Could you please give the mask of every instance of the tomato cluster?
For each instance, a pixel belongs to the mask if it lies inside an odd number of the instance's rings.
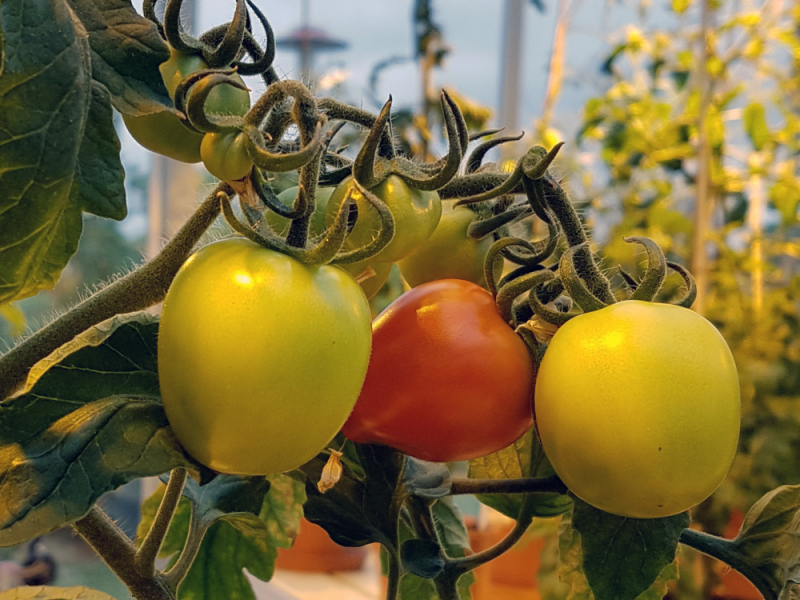
[[[488,149],[513,137],[482,143],[467,160],[466,177],[456,177],[469,142],[494,131],[470,137],[456,104],[443,92],[442,107],[449,147],[447,158],[422,165],[397,154],[388,131],[390,100],[376,117],[325,100],[323,113],[308,89],[295,82],[276,82],[253,109],[239,75],[223,74],[194,95],[186,90],[208,75],[204,58],[175,51],[159,70],[169,93],[189,116],[168,112],[125,119],[132,134],[147,148],[190,163],[202,160],[208,171],[228,184],[219,187],[224,216],[241,237],[204,246],[183,265],[168,291],[161,318],[158,361],[164,410],[179,441],[194,458],[216,472],[261,476],[295,469],[316,456],[341,431],[351,442],[383,445],[424,461],[449,462],[476,459],[508,447],[533,428],[556,474],[575,495],[599,509],[627,517],[650,518],[678,514],[707,498],[724,478],[737,450],[740,404],[736,368],[726,344],[711,323],[684,307],[654,302],[669,267],[683,276],[689,290],[679,304],[692,304],[691,274],[666,259],[653,241],[632,237],[648,251],[649,268],[640,282],[626,274],[631,300],[620,302],[591,254],[583,225],[548,167],[559,149],[531,148],[510,174],[478,168]],[[371,127],[354,162],[326,149],[338,128],[319,134],[326,122],[338,120]],[[373,320],[369,301],[384,285],[395,263],[409,288]],[[511,225],[535,215],[547,225],[548,237],[537,242],[512,237]],[[299,171],[298,185],[275,195],[269,182],[271,172]],[[233,212],[227,193],[239,193],[245,224]],[[299,127],[299,139],[283,140],[290,122]],[[561,240],[568,244],[558,261],[552,258]],[[346,166],[328,170],[328,161]]]

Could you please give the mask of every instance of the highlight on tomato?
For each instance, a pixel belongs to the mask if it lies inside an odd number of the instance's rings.
[[[364,386],[352,414],[343,427],[344,435],[356,442],[388,445],[418,459],[439,462],[465,460],[482,456],[504,448],[524,434],[533,424],[531,404],[534,381],[532,362],[526,345],[503,320],[491,295],[478,285],[462,280],[449,279],[426,283],[403,294],[375,319],[373,326],[373,350]]]
[[[586,502],[606,512],[633,518],[663,517],[683,512],[707,498],[724,479],[736,454],[740,425],[740,393],[736,365],[724,338],[709,321],[689,309],[667,304],[636,301],[625,301],[575,317],[561,327],[550,342],[537,375],[535,402],[536,425],[543,447],[555,471],[573,493]]]
[[[340,269],[327,266],[306,266],[292,258],[240,237],[212,243],[198,251],[181,267],[166,296],[161,317],[158,346],[159,379],[166,416],[180,444],[197,460],[215,471],[243,475],[265,475],[290,470],[310,460],[330,442],[352,411],[365,377],[370,353],[370,307],[364,294],[353,278]]]

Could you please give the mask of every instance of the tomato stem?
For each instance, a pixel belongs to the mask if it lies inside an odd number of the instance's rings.
[[[0,399],[6,398],[25,382],[28,373],[35,364],[82,332],[99,323],[118,314],[141,310],[162,301],[175,275],[202,235],[218,216],[220,208],[216,195],[223,190],[233,191],[226,185],[221,183],[203,202],[175,236],[156,257],[91,296],[60,317],[21,342],[0,358]]]
[[[136,549],[131,541],[109,516],[95,505],[86,516],[73,524],[75,531],[81,535],[128,588],[132,596],[138,600],[175,600],[176,596],[161,573],[157,572],[147,576],[141,575],[135,567]]]
[[[155,562],[165,538],[172,518],[177,508],[187,476],[187,470],[183,468],[178,468],[172,471],[165,491],[151,527],[144,538],[136,553],[134,562],[137,572],[144,577],[152,577],[155,573]]]
[[[453,478],[451,482],[450,495],[503,493],[504,494],[531,493],[556,493],[565,494],[569,490],[557,476],[553,475],[548,477],[538,478],[494,479]]]
[[[738,551],[735,541],[728,540],[702,532],[687,528],[680,533],[679,541],[684,544],[725,563],[745,576],[758,590],[766,600],[777,600],[779,590],[773,589],[768,576],[749,561],[747,557]]]

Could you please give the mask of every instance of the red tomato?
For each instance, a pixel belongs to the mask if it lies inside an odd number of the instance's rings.
[[[476,284],[462,280],[446,279],[423,284],[402,295],[373,321],[373,349],[364,386],[353,412],[343,428],[344,435],[356,442],[388,445],[416,458],[437,462],[448,462],[476,458],[499,450],[514,442],[533,425],[531,405],[534,381],[531,359],[525,344],[503,320],[491,295]]]

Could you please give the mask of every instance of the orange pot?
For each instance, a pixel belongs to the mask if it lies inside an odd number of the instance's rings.
[[[276,563],[276,568],[296,571],[329,573],[344,571],[354,571],[361,568],[369,551],[368,547],[344,547],[333,542],[323,528],[303,519],[299,533],[292,548],[288,549],[279,548]]]

